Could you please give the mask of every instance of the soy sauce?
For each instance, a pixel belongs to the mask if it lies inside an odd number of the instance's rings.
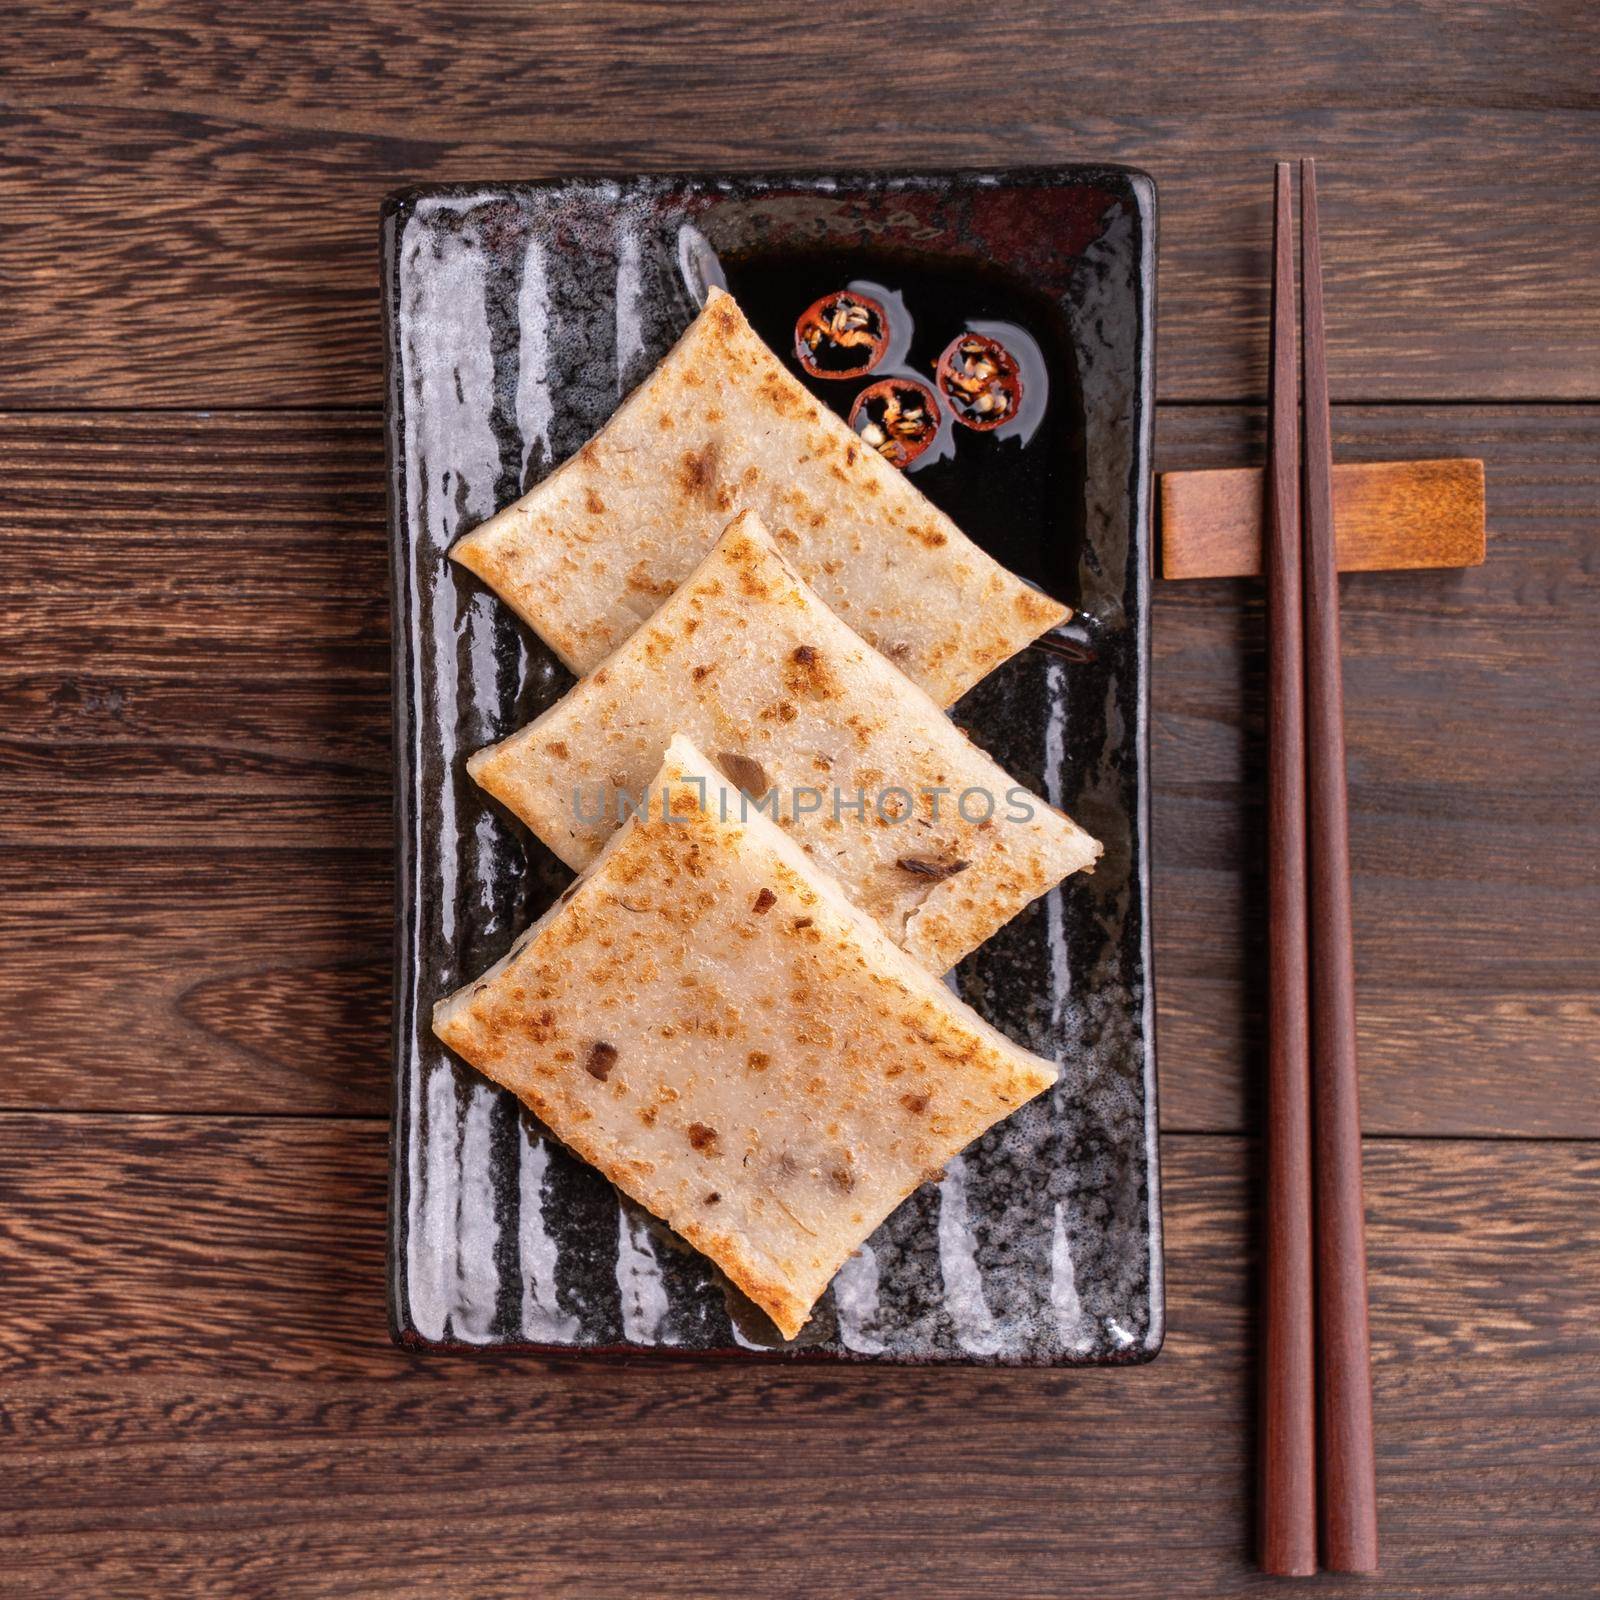
[[[1058,306],[997,272],[930,265],[911,256],[864,250],[755,256],[719,255],[722,275],[758,334],[812,394],[846,420],[860,391],[889,376],[913,376],[934,389],[937,360],[951,340],[968,329],[999,338],[1023,365],[1023,398],[1017,416],[989,434],[956,425],[946,404],[939,440],[909,468],[909,479],[996,560],[1070,606],[1080,601],[1078,568],[1085,537],[1085,429],[1081,394],[1069,332]],[[860,378],[834,380],[811,377],[794,355],[795,320],[822,295],[851,287],[883,300],[891,312],[891,346],[882,363]]]

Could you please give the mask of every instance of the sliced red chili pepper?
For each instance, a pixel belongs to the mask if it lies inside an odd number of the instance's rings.
[[[884,307],[874,298],[845,289],[820,298],[797,319],[795,333],[795,355],[805,369],[814,376],[827,379],[855,378],[868,373],[881,362],[889,344],[889,325]]]
[[[910,378],[889,378],[870,385],[859,394],[850,413],[850,425],[867,444],[900,469],[909,465],[930,446],[939,432],[940,414],[937,399],[930,387]]]
[[[987,336],[969,331],[952,340],[939,359],[937,370],[938,387],[949,402],[955,422],[978,431],[990,431],[1016,415],[1021,405],[1023,387],[1017,361],[999,342]]]

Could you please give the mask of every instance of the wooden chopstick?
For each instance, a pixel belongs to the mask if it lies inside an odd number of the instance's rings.
[[[1365,1258],[1338,585],[1331,486],[1332,451],[1314,162],[1302,162],[1302,318],[1303,322],[1305,631],[1311,1022],[1321,1490],[1323,1561],[1330,1571],[1374,1572],[1378,1563],[1368,1310]]]
[[[1277,163],[1274,212],[1269,421],[1264,560],[1267,586],[1269,1036],[1266,1093],[1266,1223],[1263,1284],[1259,1559],[1265,1572],[1292,1577],[1317,1572],[1314,1334],[1307,921],[1305,774],[1298,415],[1291,165]]]

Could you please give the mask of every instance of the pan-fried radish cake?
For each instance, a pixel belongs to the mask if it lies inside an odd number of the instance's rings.
[[[944,707],[1041,633],[1063,622],[1070,612],[996,563],[839,417],[818,402],[754,333],[733,298],[714,288],[701,312],[662,362],[593,439],[535,488],[458,541],[451,556],[486,581],[579,675],[593,670],[645,620],[696,566],[737,508],[757,510],[797,569],[842,619]]]
[[[434,1008],[433,1029],[446,1045],[515,1094],[569,1147],[714,1261],[789,1337],[795,1336],[841,1264],[898,1204],[985,1130],[1054,1083],[1056,1068],[1008,1041],[895,944],[762,812],[740,816],[739,797],[703,753],[682,737],[672,739],[645,811],[632,816],[550,911],[494,967]]]
[[[469,759],[470,774],[574,869],[592,861],[657,770],[673,732],[683,732],[708,753],[735,787],[757,800],[896,942],[937,973],[947,969],[1072,871],[1091,869],[1102,847],[1071,820],[1022,788],[962,733],[930,698],[835,615],[800,577],[753,512],[741,512],[682,586],[600,666],[530,726]]]

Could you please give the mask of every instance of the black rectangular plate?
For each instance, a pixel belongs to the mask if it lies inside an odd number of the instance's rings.
[[[392,1331],[406,1345],[803,1353],[863,1359],[1069,1365],[1148,1360],[1163,1338],[1147,847],[1148,495],[1153,372],[1154,194],[1149,178],[1121,168],[1068,168],[995,174],[598,180],[416,191],[391,198],[383,215],[399,866],[389,1274]],[[484,800],[465,775],[465,756],[533,718],[568,687],[571,677],[501,603],[444,557],[456,537],[529,488],[594,434],[694,316],[699,281],[720,271],[780,353],[782,308],[862,277],[900,287],[933,340],[988,314],[1023,322],[1043,350],[1051,397],[1039,437],[1028,449],[963,432],[958,458],[919,476],[919,484],[999,559],[1081,608],[1073,622],[1001,668],[955,707],[955,718],[1021,781],[1068,810],[1106,845],[1098,869],[1041,899],[957,969],[957,990],[1014,1040],[1063,1065],[1061,1085],[985,1136],[898,1209],[842,1271],[801,1337],[789,1344],[711,1266],[554,1141],[512,1097],[449,1056],[428,1030],[431,1004],[496,959],[571,877],[545,849]]]

